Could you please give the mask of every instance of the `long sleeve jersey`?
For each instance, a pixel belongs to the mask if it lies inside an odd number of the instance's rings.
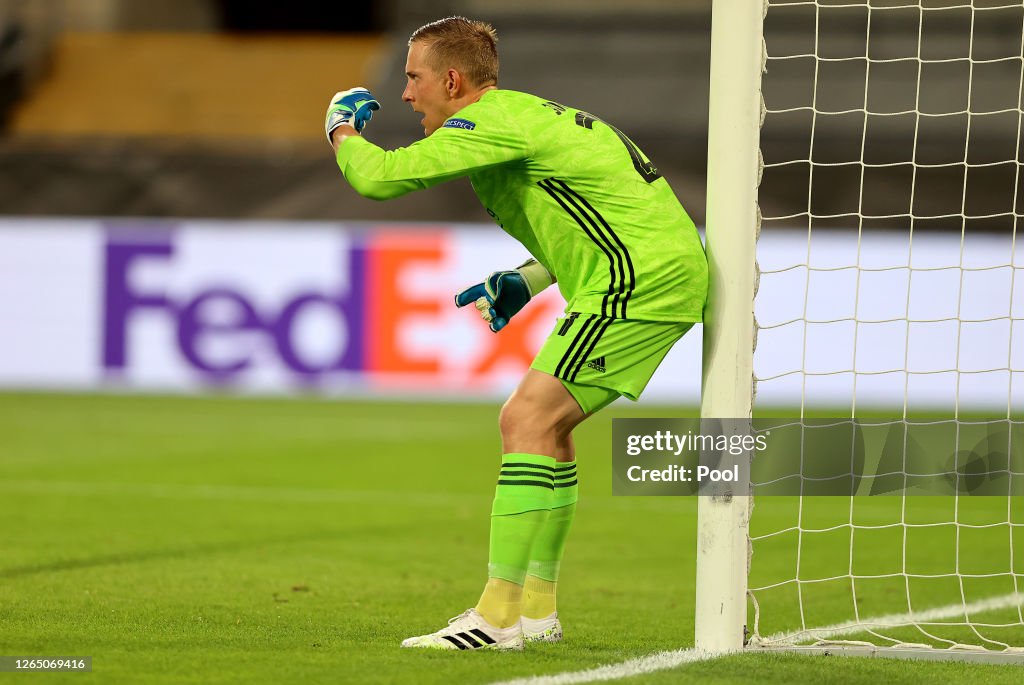
[[[384,200],[466,175],[490,216],[554,274],[569,311],[633,320],[700,322],[707,292],[708,272],[705,254],[694,224],[668,185],[645,155],[620,130],[584,112],[522,92],[498,89],[485,92],[479,101],[463,108],[429,136],[409,146],[388,152],[357,135],[345,139],[337,150],[337,162],[347,181],[363,196]]]

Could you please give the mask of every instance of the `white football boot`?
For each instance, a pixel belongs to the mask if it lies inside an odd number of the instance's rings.
[[[402,648],[420,648],[450,650],[470,650],[481,649],[504,650],[522,650],[524,643],[522,627],[519,622],[507,628],[496,628],[490,624],[473,608],[449,620],[448,626],[431,634],[408,638],[401,643]]]
[[[540,619],[532,619],[525,617],[521,617],[522,630],[525,642],[548,642],[553,643],[560,642],[563,637],[563,631],[556,611],[547,617]]]

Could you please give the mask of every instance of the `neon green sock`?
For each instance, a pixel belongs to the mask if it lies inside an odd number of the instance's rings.
[[[576,504],[571,504],[551,511],[543,529],[535,541],[525,581],[521,614],[532,619],[546,618],[557,610],[556,597],[557,581],[566,540],[575,514]]]
[[[556,611],[556,585],[567,539],[575,515],[578,496],[578,480],[576,476],[576,462],[557,463],[555,478],[555,495],[552,508],[543,527],[534,540],[524,590],[522,615],[534,619],[547,617]]]
[[[500,578],[521,585],[524,581],[534,540],[545,522],[554,497],[555,460],[548,456],[519,453],[504,454],[492,509],[489,566],[489,578]]]
[[[518,620],[522,587],[526,576],[534,541],[546,522],[555,491],[555,460],[551,457],[521,453],[504,454],[492,509],[488,573],[489,581],[476,608],[488,622],[499,627],[506,627]]]

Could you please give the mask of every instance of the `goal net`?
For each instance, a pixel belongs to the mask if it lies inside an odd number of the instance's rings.
[[[949,0],[770,0],[764,14],[762,165],[757,200],[761,215],[754,325],[754,417],[771,414],[803,431],[795,444],[796,478],[772,481],[775,494],[754,476],[754,503],[750,517],[746,620],[750,646],[807,645],[824,641],[880,647],[1012,653],[1024,646],[1024,250],[1015,240],[1024,205],[1021,171],[1022,87],[1024,83],[1024,3],[995,0],[966,3]],[[814,420],[829,417],[885,430],[884,460],[857,462],[860,477],[843,496],[828,488],[821,462],[853,464],[851,440],[816,440]],[[923,475],[939,477],[938,486],[914,487]],[[864,427],[861,448],[873,438]]]

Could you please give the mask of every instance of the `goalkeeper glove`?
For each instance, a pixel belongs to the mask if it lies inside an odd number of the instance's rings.
[[[508,324],[509,320],[525,306],[532,298],[555,281],[555,277],[542,265],[532,258],[514,270],[495,272],[490,274],[484,282],[472,286],[456,294],[455,303],[458,308],[474,302],[482,318],[489,323],[490,330],[497,333]]]
[[[333,131],[341,125],[350,125],[359,133],[372,117],[373,111],[380,110],[380,104],[366,88],[358,87],[336,93],[332,98],[326,113],[325,130],[329,143]]]

